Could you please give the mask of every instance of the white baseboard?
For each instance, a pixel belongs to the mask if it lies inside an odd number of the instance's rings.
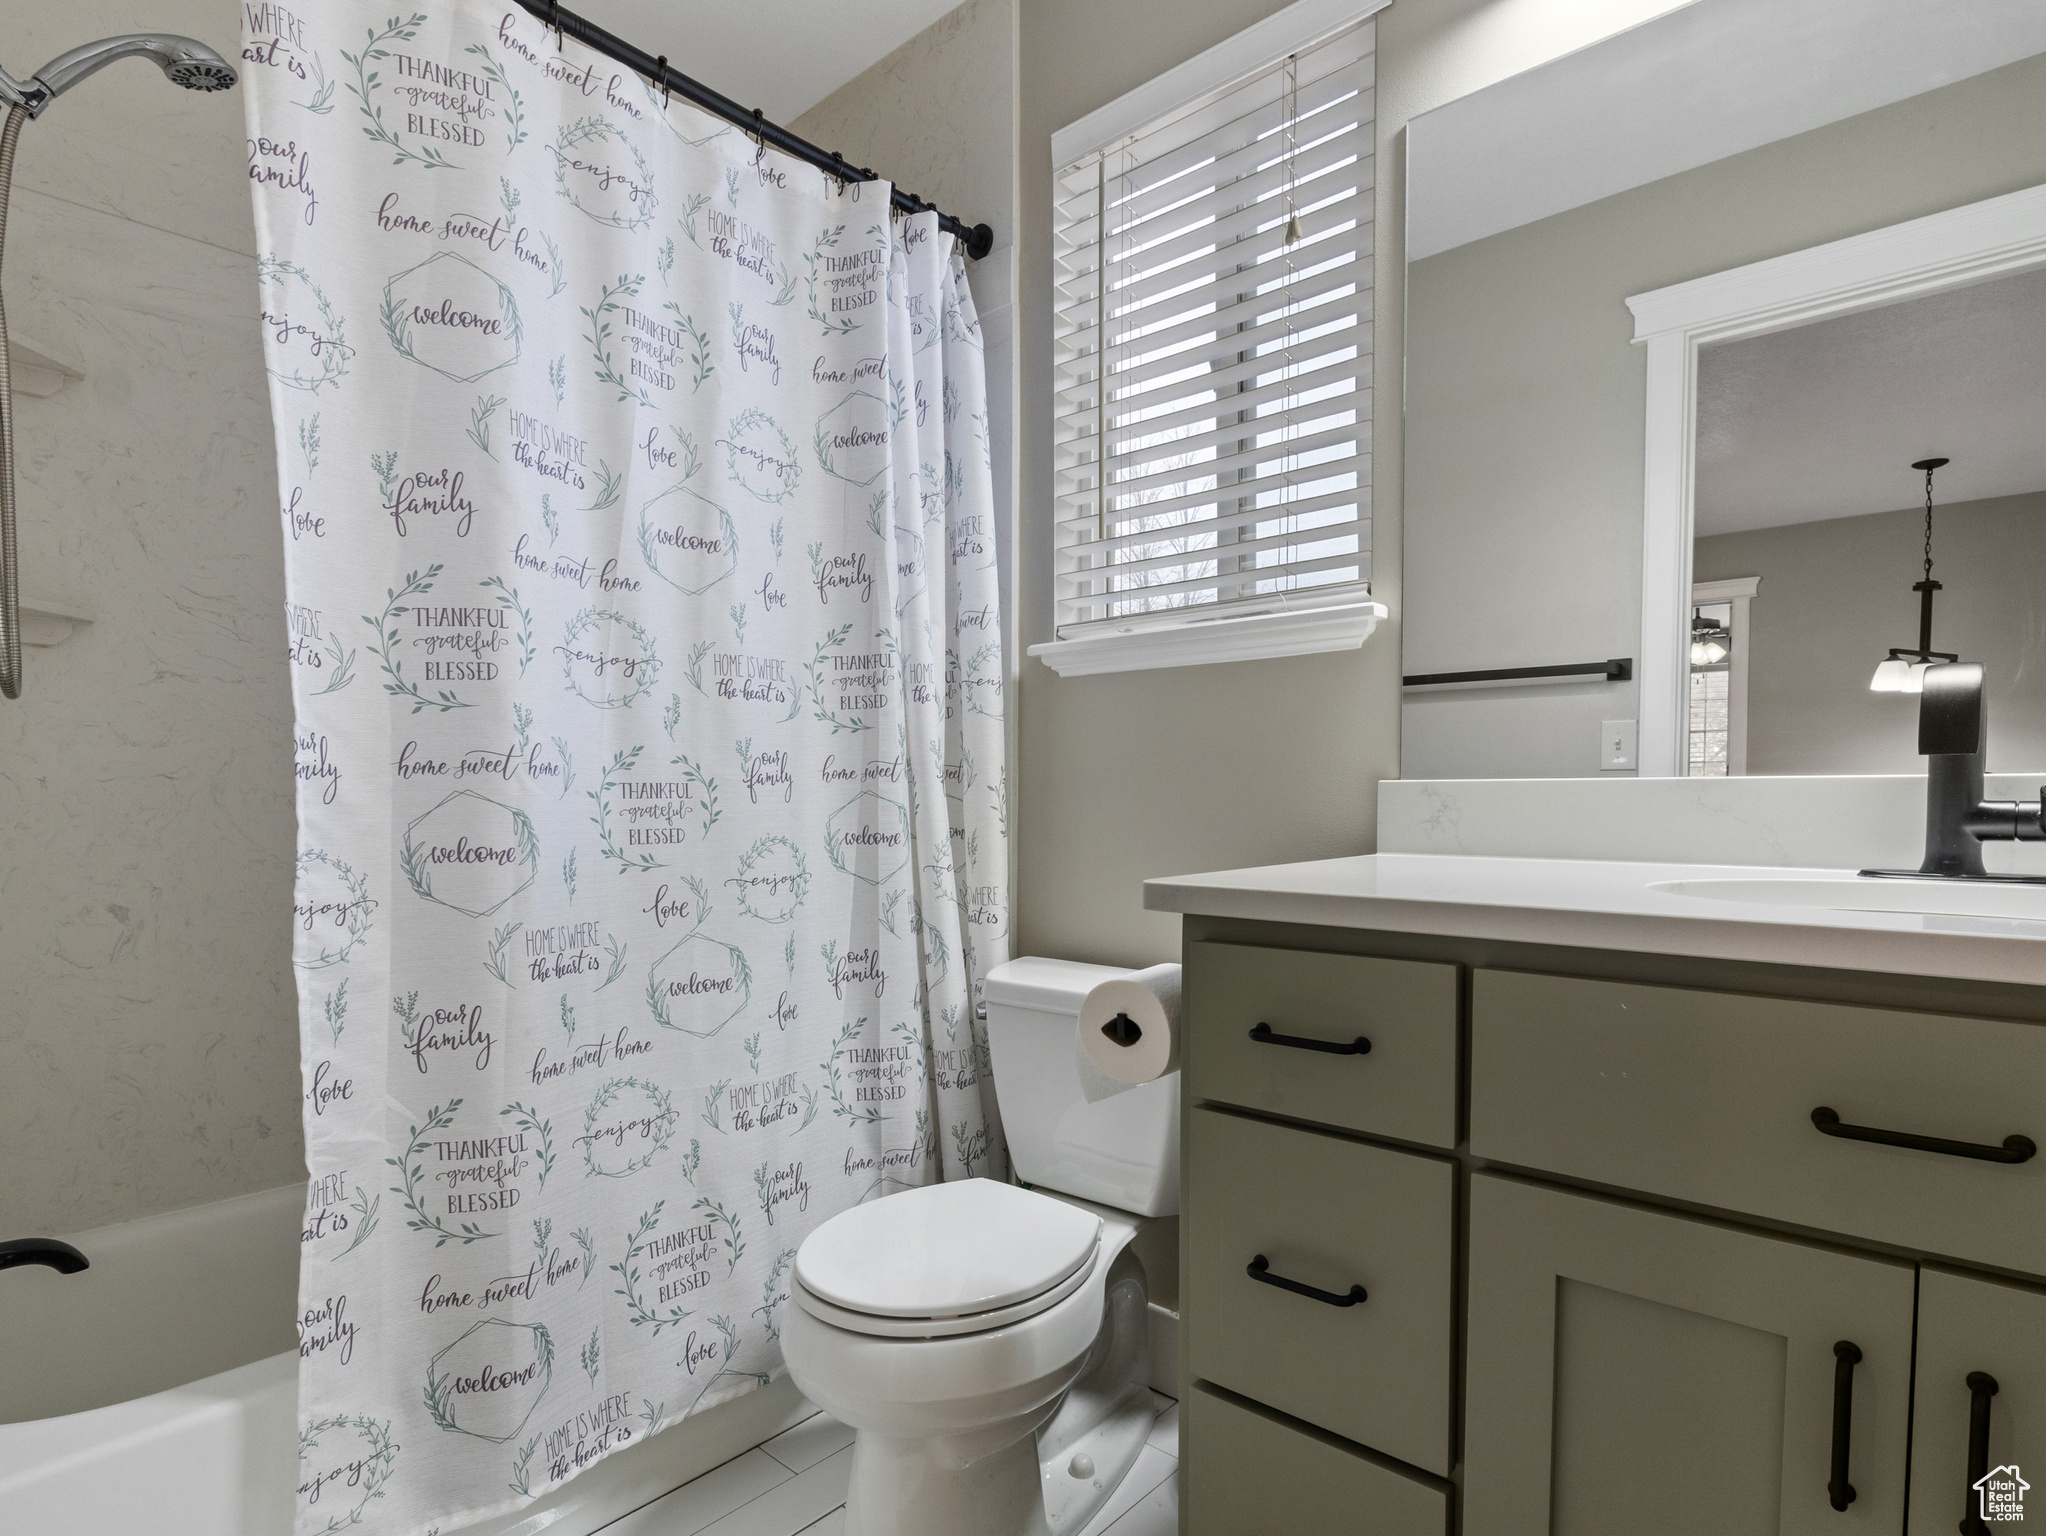
[[[1155,1391],[1177,1400],[1181,1392],[1180,1321],[1179,1314],[1152,1302],[1149,1306],[1148,1334],[1150,1367],[1148,1385]]]

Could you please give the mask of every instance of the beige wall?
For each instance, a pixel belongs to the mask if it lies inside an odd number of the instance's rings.
[[[1394,614],[1359,652],[1066,679],[1031,661],[1021,667],[1018,951],[1127,964],[1177,957],[1178,919],[1141,910],[1141,883],[1147,876],[1366,853],[1375,846],[1376,782],[1398,774],[1402,586],[1401,425],[1403,124],[1413,115],[1673,7],[1672,0],[1593,0],[1560,8],[1552,0],[1398,0],[1378,17],[1374,455],[1372,482],[1374,592]],[[1282,7],[1271,0],[1022,0],[1022,450],[1021,626],[1026,643],[1051,637],[1052,360],[1049,137],[1057,129]]]
[[[1374,845],[1376,782],[1398,771],[1401,596],[1401,132],[1411,116],[1672,8],[1677,0],[1398,0],[1379,16],[1377,225],[1373,500],[1375,590],[1394,616],[1358,653],[1067,679],[1020,657],[1020,647],[1051,637],[1050,142],[1052,132],[1282,7],[1278,0],[1002,0],[1016,19],[1013,96],[997,104],[968,99],[945,139],[932,140],[913,81],[955,102],[960,94],[933,64],[932,40],[965,17],[982,40],[993,38],[985,17],[994,0],[977,0],[807,114],[803,130],[931,196],[1010,110],[1015,131],[1015,211],[1008,226],[962,194],[958,211],[995,223],[999,246],[1013,242],[1017,324],[1017,555],[1011,746],[1018,759],[1016,952],[1134,964],[1177,955],[1178,920],[1141,910],[1141,880],[1153,875],[1368,852]]]
[[[59,648],[28,652],[25,698],[0,710],[0,1238],[81,1228],[302,1180],[296,1002],[289,961],[294,839],[292,756],[281,551],[270,416],[255,316],[254,252],[239,92],[204,97],[172,88],[145,62],[122,62],[82,84],[23,132],[7,238],[6,301],[15,334],[65,353],[86,375],[49,399],[17,398],[24,591],[83,600],[98,619]],[[151,28],[190,32],[233,56],[240,30],[233,0],[78,0],[62,6],[9,7],[5,63],[21,72],[91,37]]]
[[[1921,574],[1923,511],[1912,509],[1715,536],[1696,542],[1695,575],[1701,581],[1760,575],[1762,584],[1750,607],[1748,771],[1752,774],[1920,773],[1924,766],[1916,751],[1917,698],[1868,691],[1873,666],[1890,648],[1918,643],[1918,597],[1909,587]],[[1939,507],[1936,520],[1935,575],[1946,587],[1936,598],[1934,645],[1986,666],[1990,701],[1989,768],[2015,773],[2046,765],[2046,641],[2038,617],[2042,573],[2046,573],[2046,492]]]
[[[2046,55],[1760,148],[1420,261],[1409,274],[1406,667],[1415,672],[1634,656],[1639,640],[1644,365],[1625,297],[2046,181]],[[1569,776],[1597,773],[1598,721],[1636,715],[1632,684],[1415,695],[1405,708],[1402,766],[1407,777]]]

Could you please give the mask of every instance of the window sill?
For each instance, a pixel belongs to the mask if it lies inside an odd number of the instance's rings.
[[[1286,657],[1359,648],[1389,612],[1385,605],[1369,599],[1332,606],[1287,610],[1099,632],[1030,646],[1027,652],[1064,677]]]

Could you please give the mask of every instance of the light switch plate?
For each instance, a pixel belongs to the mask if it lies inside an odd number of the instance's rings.
[[[1634,771],[1637,767],[1638,728],[1636,719],[1602,721],[1601,727],[1600,750],[1600,771],[1611,772]]]

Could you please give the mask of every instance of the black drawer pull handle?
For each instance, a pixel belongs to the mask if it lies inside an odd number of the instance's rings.
[[[2000,1146],[1963,1142],[1892,1130],[1843,1124],[1837,1112],[1822,1105],[1811,1112],[1812,1124],[1824,1134],[1840,1138],[1901,1147],[2005,1164],[2021,1164],[2037,1155],[2037,1147],[2030,1138],[2020,1135],[2007,1136]]]
[[[1854,1366],[1863,1358],[1862,1351],[1852,1342],[1843,1340],[1834,1344],[1835,1368],[1831,1449],[1831,1476],[1827,1486],[1831,1507],[1837,1512],[1845,1512],[1858,1496],[1849,1479]]]
[[[1968,1375],[1968,1490],[1964,1496],[1966,1512],[1960,1519],[1960,1536],[1991,1536],[1991,1531],[1983,1519],[1983,1502],[1989,1495],[1976,1491],[1973,1486],[1989,1476],[1989,1400],[1997,1394],[1997,1379],[1985,1370],[1969,1370]]]
[[[1993,1376],[1978,1371],[1970,1373],[1965,1380],[1971,1395],[1967,1469],[1967,1488],[1965,1494],[1965,1515],[1958,1528],[1966,1536],[1992,1536],[1983,1516],[1982,1505],[1987,1496],[1975,1487],[1988,1475],[1991,1399],[1999,1390],[1999,1385]]]
[[[1361,1055],[1370,1053],[1371,1043],[1368,1038],[1360,1035],[1353,1042],[1344,1043],[1275,1033],[1268,1023],[1260,1022],[1249,1031],[1249,1036],[1253,1041],[1339,1055]]]
[[[1335,1307],[1351,1307],[1369,1299],[1363,1285],[1352,1284],[1347,1294],[1334,1293],[1271,1273],[1266,1256],[1258,1253],[1246,1267],[1247,1274],[1254,1280],[1286,1290]]]

